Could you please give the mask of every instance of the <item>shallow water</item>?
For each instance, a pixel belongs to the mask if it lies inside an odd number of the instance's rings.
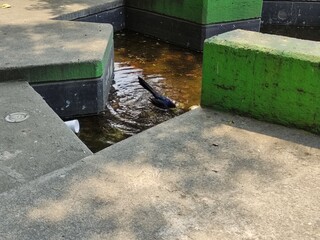
[[[202,54],[176,47],[163,42],[128,31],[115,33],[115,76],[113,85],[110,94],[109,104],[106,111],[102,115],[83,118],[80,119],[81,129],[79,137],[94,153],[126,138],[183,113],[189,110],[190,106],[199,105],[200,99],[200,89],[202,74]],[[320,28],[303,28],[280,26],[263,26],[261,30],[262,32],[318,41],[320,41]],[[177,102],[178,108],[174,110],[164,111],[157,108],[150,103],[149,98],[152,96],[138,84],[137,75],[143,76],[148,83],[156,89]]]
[[[82,141],[94,152],[98,151],[137,133],[172,118],[185,112],[192,106],[199,105],[200,97],[200,87],[202,75],[202,54],[182,49],[154,39],[148,38],[136,33],[127,31],[115,33],[115,73],[114,82],[111,89],[109,99],[110,104],[105,112],[98,116],[88,117],[80,119],[81,129],[79,136]],[[143,76],[148,83],[158,91],[177,102],[177,109],[164,111],[152,105],[149,100],[151,96],[148,92],[139,85],[137,76]]]

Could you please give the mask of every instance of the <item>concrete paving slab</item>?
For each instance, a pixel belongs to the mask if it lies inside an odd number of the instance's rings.
[[[40,178],[22,187],[0,195],[0,239],[6,239],[175,239],[301,239],[319,239],[320,219],[320,137],[306,132],[261,122],[250,119],[209,110],[199,109],[185,114],[112,146],[69,167],[61,169]]]
[[[7,3],[11,5],[11,8],[1,9],[0,7],[0,25],[9,23],[12,24],[24,23],[37,22],[45,21],[50,19],[73,20],[77,18],[84,17],[93,14],[105,11],[111,9],[123,6],[125,1],[121,0],[92,0],[88,1],[84,0],[73,0],[69,1],[59,0],[26,0],[22,1],[18,0],[9,0]]]
[[[78,22],[62,21],[47,21],[47,22],[17,25],[6,24],[0,26],[0,33],[2,37],[0,43],[1,52],[3,57],[0,58],[0,81],[19,80],[24,80],[30,82],[44,82],[77,79],[99,78],[103,75],[107,61],[112,53],[113,47],[113,29],[111,25],[107,24],[99,24]]]
[[[0,192],[3,192],[23,184],[47,173],[66,166],[92,154],[90,150],[83,144],[73,132],[67,128],[63,122],[44,101],[27,83],[21,82],[8,82],[6,83],[0,83],[0,178]],[[10,123],[5,120],[6,116],[15,112],[28,112],[29,118],[22,122],[18,123]]]

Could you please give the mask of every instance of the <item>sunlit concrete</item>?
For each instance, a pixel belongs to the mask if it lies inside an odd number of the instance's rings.
[[[209,110],[197,109],[148,130],[112,146],[69,167],[64,168],[47,175],[21,188],[0,195],[0,239],[188,239],[319,239],[320,184],[320,137],[310,133]]]
[[[0,178],[0,192],[3,192],[26,183],[48,173],[71,164],[83,158],[92,154],[91,152],[63,122],[34,90],[27,83],[21,82],[7,82],[5,83],[0,83]],[[6,116],[17,112],[24,112],[28,114],[29,118],[22,122],[12,123],[5,120]]]
[[[12,8],[0,9],[0,25],[9,23],[11,24],[37,22],[46,21],[52,19],[72,20],[78,18],[86,16],[92,14],[101,12],[107,9],[123,6],[124,2],[123,0],[74,0],[69,1],[59,0],[27,0],[23,1],[17,0],[11,0],[7,3],[11,5]]]

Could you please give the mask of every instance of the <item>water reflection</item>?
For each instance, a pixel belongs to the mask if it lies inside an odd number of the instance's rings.
[[[106,111],[99,116],[88,117],[80,119],[81,129],[79,136],[84,143],[94,152],[98,151],[117,142],[180,114],[188,110],[191,106],[199,104],[200,98],[200,89],[202,61],[202,54],[189,51],[131,32],[126,32],[115,33],[115,79],[110,94],[109,104]],[[137,77],[139,75],[143,76],[148,82],[153,87],[158,91],[163,93],[170,98],[178,102],[178,109],[166,111],[161,110],[153,106],[149,101],[150,94],[139,85]],[[300,28],[284,26],[263,26],[262,32],[282,35],[320,41],[320,28]]]
[[[153,39],[147,38],[136,33],[128,32],[120,32],[115,35],[115,75],[109,98],[109,103],[105,112],[99,116],[88,117],[80,119],[81,126],[80,139],[94,152],[98,151],[117,142],[187,111],[191,106],[199,104],[200,98],[200,86],[201,76],[202,54],[191,52]],[[160,92],[177,102],[177,109],[164,111],[152,105],[149,100],[152,95],[139,85],[137,76],[142,76],[150,85]]]

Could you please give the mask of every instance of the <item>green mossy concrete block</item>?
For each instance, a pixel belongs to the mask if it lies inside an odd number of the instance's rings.
[[[0,60],[0,82],[6,81],[19,80],[27,81],[32,83],[45,82],[99,78],[104,74],[106,63],[113,50],[113,29],[111,24],[102,24],[62,21],[52,21],[47,22],[10,25],[4,25],[0,26],[0,31],[2,38],[0,42],[0,48],[3,57]]]
[[[198,23],[202,23],[202,16],[204,4],[204,0],[181,0],[177,1],[167,0],[126,0],[126,6],[136,8],[153,12],[183,19]]]
[[[261,17],[262,7],[262,0],[181,0],[177,1],[167,0],[126,0],[126,6],[140,9],[183,19],[189,21],[202,24],[207,24],[229,22],[240,20],[259,18]]]
[[[206,40],[204,48],[203,75],[201,102],[203,106],[224,110],[233,111],[260,119],[306,129],[319,133],[320,129],[320,43],[316,42],[240,30],[235,30]]]
[[[206,24],[215,23],[235,21],[247,19],[261,18],[262,10],[263,0],[208,0],[204,2],[203,21],[202,23]]]

